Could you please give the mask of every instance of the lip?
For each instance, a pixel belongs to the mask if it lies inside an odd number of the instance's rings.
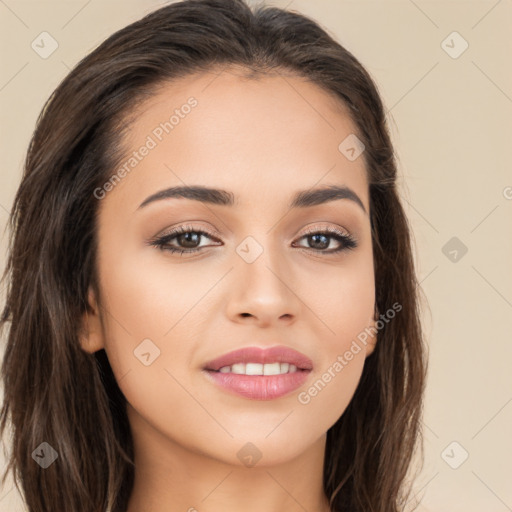
[[[284,346],[277,346],[265,349],[254,347],[249,347],[227,353],[205,364],[202,371],[210,381],[228,391],[252,400],[272,400],[287,395],[302,385],[308,377],[314,367],[310,358],[295,350]],[[223,366],[231,366],[236,363],[250,363],[250,362],[263,364],[276,362],[294,364],[297,368],[297,372],[277,375],[250,375],[218,372]]]
[[[231,366],[236,363],[250,363],[250,362],[263,364],[276,362],[294,364],[298,369],[305,370],[313,370],[313,363],[307,356],[295,350],[285,346],[275,346],[270,348],[248,347],[227,353],[205,364],[204,369],[207,370],[217,371],[224,366]]]

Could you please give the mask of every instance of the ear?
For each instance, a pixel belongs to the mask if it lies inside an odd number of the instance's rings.
[[[366,341],[366,356],[370,355],[374,352],[377,342],[377,334],[378,330],[376,324],[376,323],[379,318],[379,314],[376,304],[375,306],[374,315],[373,319],[369,328],[370,334]]]
[[[87,352],[92,353],[104,348],[104,337],[98,304],[92,288],[90,288],[88,294],[88,306],[87,311],[83,312],[80,335],[80,344],[83,350]]]

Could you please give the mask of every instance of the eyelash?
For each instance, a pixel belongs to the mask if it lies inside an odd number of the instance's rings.
[[[216,239],[213,235],[206,231],[200,229],[196,229],[190,226],[180,226],[166,235],[152,239],[148,242],[150,246],[154,246],[161,250],[179,254],[199,252],[202,248],[182,249],[177,248],[169,245],[169,241],[182,234],[189,233],[193,233],[213,239]],[[308,229],[300,238],[304,238],[315,235],[324,235],[329,238],[333,238],[342,244],[338,249],[330,250],[325,250],[303,247],[304,249],[327,254],[333,254],[354,249],[358,246],[355,238],[334,228],[331,227],[320,230]]]

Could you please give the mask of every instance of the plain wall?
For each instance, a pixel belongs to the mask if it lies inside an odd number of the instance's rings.
[[[363,63],[375,80],[388,109],[390,125],[399,160],[404,201],[414,233],[419,277],[431,309],[423,314],[430,353],[430,365],[424,417],[426,463],[415,485],[422,512],[504,512],[512,510],[512,440],[512,387],[510,365],[512,358],[512,155],[512,75],[510,65],[512,50],[512,1],[395,1],[277,0],[271,3],[310,15]],[[24,155],[39,112],[45,100],[74,64],[113,32],[163,4],[155,1],[36,1],[8,0],[0,3],[0,102],[1,116],[0,226],[3,232],[20,178]],[[8,512],[25,510],[10,479],[0,493],[0,511]],[[58,42],[58,50],[43,60],[30,45],[45,30]],[[4,269],[7,238],[3,235],[0,265]],[[469,457],[454,470],[467,451]],[[468,248],[462,257],[461,244]],[[467,41],[468,48],[457,57]]]

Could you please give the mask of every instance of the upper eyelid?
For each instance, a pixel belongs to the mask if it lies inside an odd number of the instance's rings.
[[[175,228],[168,231],[164,231],[161,235],[156,235],[155,239],[171,237],[174,237],[184,233],[194,232],[195,233],[199,233],[203,236],[207,236],[211,238],[215,238],[220,237],[220,234],[216,235],[214,231],[213,233],[205,228],[190,228],[187,226],[179,226]]]
[[[184,233],[193,232],[202,234],[212,238],[217,238],[222,235],[213,229],[213,232],[205,228],[186,225],[182,225],[164,232],[160,235],[153,238],[163,238],[175,236]],[[326,231],[330,234],[334,235],[339,231],[348,236],[352,236],[349,230],[345,228],[323,225],[325,226],[308,226],[302,234],[297,236],[302,237],[312,233],[317,233]]]

